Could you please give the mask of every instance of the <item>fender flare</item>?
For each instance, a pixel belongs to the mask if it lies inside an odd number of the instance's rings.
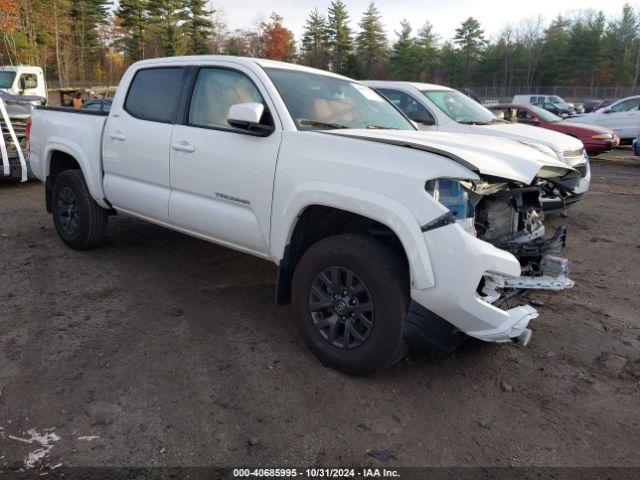
[[[314,206],[323,206],[354,213],[377,221],[387,226],[398,236],[406,253],[410,268],[411,284],[412,288],[425,289],[435,286],[435,281],[427,247],[419,222],[410,210],[393,199],[368,190],[325,182],[305,182],[296,186],[292,194],[284,204],[280,214],[272,214],[274,218],[271,241],[273,258],[278,262],[283,259],[285,248],[290,241],[298,220],[307,207]]]
[[[97,172],[78,143],[59,137],[55,136],[50,138],[45,148],[43,171],[45,178],[49,176],[50,172],[51,158],[54,151],[59,151],[68,155],[74,158],[80,167],[89,191],[94,201],[104,208],[111,208],[104,200],[104,192],[101,180],[102,176],[102,172]]]

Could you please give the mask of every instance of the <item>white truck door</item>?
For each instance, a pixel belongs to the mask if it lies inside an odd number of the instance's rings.
[[[104,189],[108,200],[118,209],[163,223],[169,223],[168,206],[170,191],[170,146],[174,117],[176,113],[184,81],[185,68],[181,67],[157,68],[142,69],[136,72],[124,100],[113,106],[105,127],[103,142]]]
[[[275,131],[266,137],[253,136],[228,124],[227,115],[231,105],[243,103],[263,103],[266,108],[262,123],[273,123],[272,113],[274,109],[260,83],[250,71],[238,66],[232,68],[226,67],[207,66],[199,68],[183,120],[175,125],[171,145],[171,195],[169,205],[170,222],[176,227],[220,243],[261,256],[268,256],[272,191],[277,158],[281,137],[281,131],[277,121]]]
[[[640,97],[635,97],[615,103],[607,109],[598,112],[598,124],[613,130],[623,139],[632,139],[638,137],[640,122]]]

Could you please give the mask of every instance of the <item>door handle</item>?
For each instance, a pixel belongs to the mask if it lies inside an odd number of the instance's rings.
[[[182,142],[177,142],[172,144],[172,148],[176,151],[178,151],[188,153],[194,153],[196,148],[192,146],[192,145],[185,141],[180,141]]]
[[[126,140],[126,136],[121,133],[117,132],[110,132],[108,135],[110,139],[115,140],[121,141],[125,141]]]

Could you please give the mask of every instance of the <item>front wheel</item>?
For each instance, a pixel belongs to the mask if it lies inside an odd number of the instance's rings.
[[[93,248],[100,245],[105,238],[108,220],[108,211],[99,206],[90,195],[81,171],[77,169],[62,171],[57,177],[53,186],[51,201],[54,224],[59,235],[64,242],[73,249],[82,250]]]
[[[294,310],[301,333],[308,346],[323,364],[352,375],[365,375],[391,366],[401,359],[406,350],[404,335],[404,324],[407,314],[409,298],[409,279],[406,266],[393,250],[378,240],[362,235],[338,235],[320,241],[307,250],[294,271],[292,296]]]

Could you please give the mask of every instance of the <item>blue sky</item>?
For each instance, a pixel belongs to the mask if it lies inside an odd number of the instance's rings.
[[[455,28],[467,17],[472,16],[479,20],[488,36],[497,34],[507,22],[516,24],[524,18],[541,15],[548,21],[559,13],[571,14],[581,9],[592,9],[603,10],[608,16],[619,15],[625,0],[539,0],[531,1],[513,0],[509,1],[489,0],[478,1],[464,0],[430,1],[402,0],[377,0],[376,4],[383,15],[383,21],[390,37],[395,39],[394,31],[399,29],[399,22],[404,18],[409,19],[415,30],[427,19],[431,22],[442,39],[449,39],[453,37]],[[274,10],[284,17],[286,26],[294,31],[298,41],[305,21],[310,10],[317,6],[321,11],[325,12],[330,2],[329,0],[233,0],[212,0],[211,4],[215,8],[221,7],[227,22],[232,29],[249,27],[254,19],[260,15],[266,17]],[[370,0],[344,0],[352,16],[352,27],[357,29],[357,22]]]

